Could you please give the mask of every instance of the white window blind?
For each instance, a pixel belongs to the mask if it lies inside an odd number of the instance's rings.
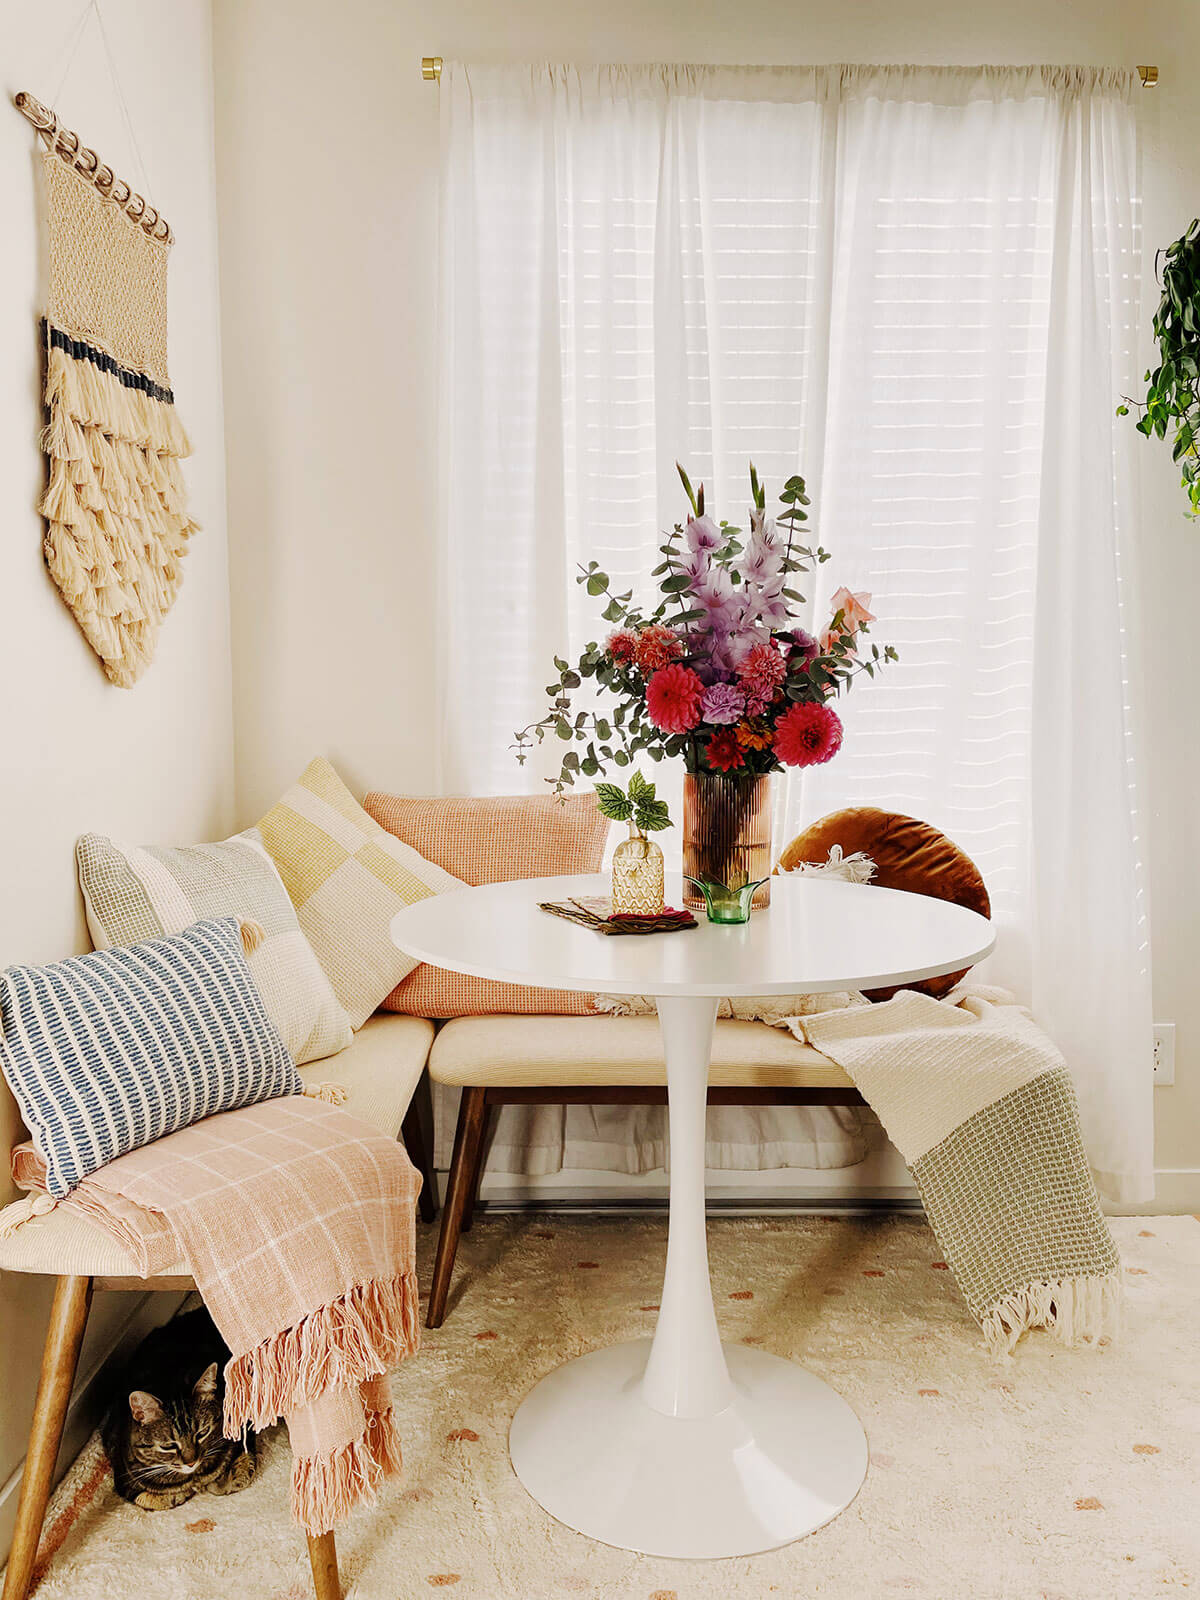
[[[1123,441],[1111,413],[1130,381],[1140,255],[1131,74],[1081,69],[463,68],[443,73],[444,160],[443,750],[446,787],[496,793],[537,786],[563,752],[516,767],[510,732],[541,714],[552,655],[572,655],[607,629],[573,575],[579,561],[598,560],[619,587],[644,591],[662,532],[683,514],[674,460],[706,485],[709,509],[738,523],[746,517],[748,460],[775,490],[797,469],[810,480],[816,537],[834,556],[813,581],[813,621],[825,620],[831,590],[842,583],[873,594],[874,640],[896,644],[901,662],[839,703],[847,734],[838,759],[786,787],[780,836],[841,805],[874,804],[923,817],[945,830],[979,862],[1004,934],[995,972],[1035,1002],[1096,1092],[1084,1111],[1097,1168],[1125,1198],[1147,1183],[1150,1102],[1126,1082],[1149,1048],[1148,971],[1136,829],[1122,588],[1131,528]],[[1108,922],[1104,935],[1072,937],[1043,885],[1056,883]],[[1116,1044],[1084,1016],[1099,974],[1121,997]],[[1090,848],[1107,852],[1107,890],[1070,830],[1084,807]]]

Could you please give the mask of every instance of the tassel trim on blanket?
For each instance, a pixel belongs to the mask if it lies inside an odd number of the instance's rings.
[[[364,1437],[325,1455],[298,1457],[294,1463],[291,1492],[292,1518],[314,1536],[329,1532],[358,1506],[374,1503],[381,1480],[402,1474],[401,1443],[392,1408],[368,1414]]]
[[[999,1357],[1009,1356],[1023,1334],[1033,1329],[1047,1329],[1054,1338],[1068,1347],[1095,1344],[1104,1336],[1114,1336],[1119,1331],[1124,1297],[1124,1285],[1118,1273],[1101,1276],[1081,1276],[1027,1285],[990,1307],[980,1322],[988,1351]]]
[[[250,1425],[260,1431],[330,1389],[349,1388],[381,1375],[419,1347],[419,1294],[416,1271],[411,1269],[389,1280],[374,1279],[352,1287],[346,1293],[229,1362],[225,1369],[224,1433],[232,1439]]]
[[[5,1238],[13,1234],[26,1222],[48,1214],[56,1208],[59,1201],[47,1194],[38,1192],[27,1195],[5,1207],[0,1213],[0,1238]]]

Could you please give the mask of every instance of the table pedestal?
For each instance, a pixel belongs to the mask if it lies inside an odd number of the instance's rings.
[[[511,1463],[528,1492],[559,1521],[603,1542],[653,1555],[694,1558],[742,1556],[775,1548],[822,1526],[852,1501],[866,1473],[868,1443],[850,1405],[822,1381],[789,1361],[743,1346],[721,1346],[708,1273],[704,1185],[706,1087],[717,1001],[703,998],[661,997],[657,1002],[665,1050],[670,1108],[670,1230],[660,1313],[654,1338],[595,1351],[557,1368],[538,1384],[518,1409],[510,1430]]]

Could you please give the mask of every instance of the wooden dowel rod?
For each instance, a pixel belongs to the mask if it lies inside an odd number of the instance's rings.
[[[77,133],[60,127],[56,114],[27,92],[21,91],[14,96],[14,105],[41,135],[48,149],[57,155],[86,179],[90,180],[104,197],[112,200],[151,237],[167,246],[174,242],[174,234],[165,218],[128,184],[117,178],[112,168],[101,162],[96,152],[83,144]]]

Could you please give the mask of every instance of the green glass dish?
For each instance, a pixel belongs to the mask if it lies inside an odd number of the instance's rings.
[[[731,925],[746,924],[750,919],[754,894],[767,879],[752,880],[733,888],[715,879],[702,879],[685,874],[686,880],[695,885],[703,896],[709,921],[716,924]]]

